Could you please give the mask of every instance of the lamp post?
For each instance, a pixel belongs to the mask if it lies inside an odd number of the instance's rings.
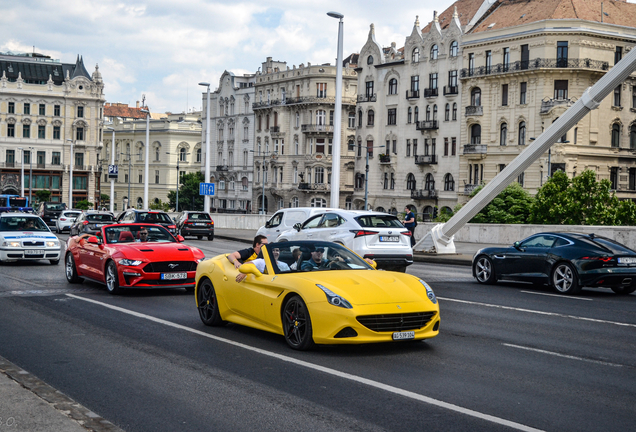
[[[73,149],[74,141],[70,139],[66,139],[66,141],[70,142],[70,150],[69,173],[69,202],[68,209],[73,208],[73,166],[74,162]]]
[[[210,84],[205,82],[200,82],[199,85],[207,87],[207,94],[206,117],[206,143],[205,166],[205,183],[209,182],[210,178]],[[209,214],[210,208],[210,195],[204,195],[204,211]]]
[[[112,130],[111,154],[111,165],[115,164],[115,127],[108,127],[106,128]],[[110,178],[110,212],[113,213],[114,211],[114,184],[115,178]],[[110,176],[110,172],[109,175]]]
[[[341,130],[342,104],[342,72],[343,52],[343,21],[344,15],[337,12],[328,12],[327,15],[333,18],[339,19],[337,56],[336,63],[337,61],[335,108],[334,129],[333,145],[332,166],[331,191],[330,198],[330,207],[335,208],[339,208],[340,164]]]
[[[177,171],[177,178],[176,197],[175,208],[175,212],[178,212],[179,198],[180,173],[179,171],[180,153],[177,153],[177,163],[176,167]],[[185,153],[186,156],[192,154],[190,153]],[[171,153],[170,152],[166,152],[166,154],[170,155]]]
[[[29,186],[29,203],[32,203],[32,184],[33,186],[32,177],[32,163],[33,153],[34,147],[29,147],[30,161],[29,160],[30,166]]]
[[[144,208],[149,208],[148,200],[149,184],[148,182],[149,170],[149,125],[150,113],[148,109],[143,108],[139,111],[146,113],[146,138],[145,153],[144,176]]]
[[[21,166],[21,196],[24,197],[24,149],[23,147],[19,147],[18,150],[21,150],[22,161]],[[29,202],[29,204],[32,208],[32,203]]]
[[[263,155],[263,160],[261,168],[263,174],[262,181],[262,192],[261,209],[258,214],[266,214],[265,211],[265,182],[264,175],[265,171],[264,170],[266,155],[267,154],[263,152],[262,157]],[[271,155],[276,155],[278,151],[274,151],[276,152],[271,153]],[[255,153],[257,152],[253,150],[249,150],[250,152]]]
[[[371,150],[374,148],[381,148],[384,146],[375,146],[371,147],[366,147],[366,155],[365,176],[365,206],[364,211],[368,210],[368,183],[369,161],[369,153],[373,151]]]

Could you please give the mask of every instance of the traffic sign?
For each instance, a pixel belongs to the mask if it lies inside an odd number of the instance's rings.
[[[108,168],[108,177],[110,178],[114,178],[114,179],[118,178],[118,165],[109,165]]]
[[[202,195],[207,195],[214,196],[215,194],[215,183],[200,183],[199,186],[199,194]]]

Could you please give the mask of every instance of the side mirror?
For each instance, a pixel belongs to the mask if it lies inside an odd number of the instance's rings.
[[[293,225],[293,228],[298,231],[300,231],[302,229],[302,225],[301,223],[297,223]]]
[[[254,264],[248,263],[246,263],[241,265],[238,269],[240,273],[245,274],[252,274],[257,277],[263,276],[262,275],[262,274]]]
[[[87,241],[88,243],[93,244],[100,244],[100,243],[99,239],[95,236],[90,236]]]
[[[516,241],[513,245],[513,247],[519,250],[521,250],[520,246],[520,242],[518,241]]]
[[[176,238],[178,242],[184,242],[185,240],[183,236],[181,235],[177,235]]]
[[[267,221],[265,224],[265,228],[270,228],[271,226],[270,221]]]

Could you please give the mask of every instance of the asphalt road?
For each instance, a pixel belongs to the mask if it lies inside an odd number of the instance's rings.
[[[439,299],[442,319],[439,336],[429,341],[357,346],[322,346],[310,352],[290,351],[282,337],[231,324],[220,328],[205,327],[198,318],[193,296],[179,290],[130,292],[120,296],[110,296],[100,284],[67,285],[62,262],[56,267],[44,262],[0,265],[0,354],[126,431],[417,431],[422,430],[469,431],[526,430],[566,431],[632,431],[636,420],[636,295],[618,296],[608,290],[586,290],[578,297],[555,296],[546,288],[520,284],[480,285],[474,282],[467,267],[415,263],[408,271],[429,281]],[[213,242],[190,240],[186,243],[202,248],[208,257],[245,247],[242,243],[217,239]]]

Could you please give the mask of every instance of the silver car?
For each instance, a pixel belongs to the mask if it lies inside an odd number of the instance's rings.
[[[76,219],[81,213],[81,211],[73,210],[65,210],[59,216],[55,223],[56,231],[58,234],[65,230],[70,230],[71,225],[72,226]]]
[[[385,213],[370,211],[331,210],[313,216],[301,223],[297,223],[292,230],[283,231],[276,241],[309,240],[332,241],[346,246],[364,258],[373,259],[378,264],[378,268],[405,272],[407,266],[413,263],[413,252],[410,242],[410,232],[395,216]]]

